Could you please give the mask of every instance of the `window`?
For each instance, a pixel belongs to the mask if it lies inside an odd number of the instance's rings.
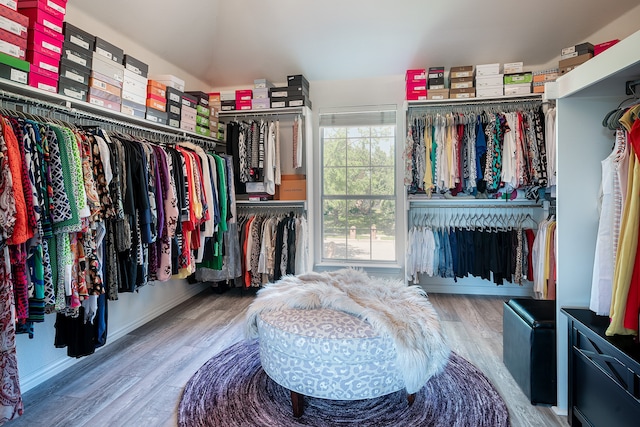
[[[320,136],[322,163],[321,177],[322,181],[321,199],[322,219],[322,261],[396,262],[395,223],[396,213],[395,164],[396,114],[395,110],[368,112],[320,114]]]

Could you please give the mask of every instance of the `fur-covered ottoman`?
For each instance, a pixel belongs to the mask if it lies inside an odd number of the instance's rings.
[[[310,273],[298,276],[285,276],[277,283],[265,285],[247,311],[247,336],[259,338],[261,359],[264,371],[275,381],[291,391],[294,416],[301,416],[303,407],[302,395],[339,400],[351,400],[377,397],[405,388],[411,404],[414,395],[430,378],[443,370],[448,360],[450,351],[444,340],[438,317],[422,289],[416,286],[408,286],[400,281],[376,279],[359,270],[345,269],[329,273]]]

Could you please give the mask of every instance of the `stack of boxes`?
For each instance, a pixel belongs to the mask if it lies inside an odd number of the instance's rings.
[[[236,95],[235,91],[224,91],[220,93],[221,111],[232,111],[236,109]]]
[[[149,80],[149,85],[153,85],[158,88],[164,87],[166,96],[166,108],[168,124],[170,127],[180,128],[182,119],[182,92],[174,87],[165,85],[165,84],[155,80]]]
[[[406,97],[404,98],[408,101],[427,100],[427,75],[425,69],[411,69],[406,71],[405,80]]]
[[[587,42],[561,49],[561,58],[559,62],[559,74],[562,75],[570,71],[590,59],[594,56],[594,46],[588,42]]]
[[[533,73],[533,93],[545,93],[545,83],[555,81],[559,75],[559,69],[554,69],[539,71]]]
[[[270,103],[271,108],[283,108],[288,106],[287,101],[289,91],[287,86],[283,87],[273,87],[269,89]]]
[[[288,88],[288,92],[287,107],[301,107],[305,106],[311,108],[311,103],[309,99],[309,81],[301,74],[299,75],[291,75],[287,76]]]
[[[465,66],[455,66],[450,69],[450,86],[449,97],[453,99],[459,99],[472,98],[476,95],[474,83],[474,67],[470,65]]]
[[[475,80],[476,88],[476,97],[498,97],[504,95],[503,84],[504,75],[500,73],[500,64],[496,63],[491,64],[476,65],[476,76]]]
[[[209,123],[211,135],[213,138],[223,139],[218,137],[219,115],[220,110],[221,112],[221,107],[220,92],[215,92],[213,93],[209,93],[209,102],[210,114]],[[221,126],[224,128],[224,125]]]
[[[91,76],[92,54],[95,44],[95,36],[64,21],[63,29],[64,39],[62,56],[59,65],[59,78],[58,93],[62,94],[69,97],[81,100],[86,100],[89,92],[89,85]],[[46,63],[41,62],[40,66],[46,66]]]
[[[59,65],[63,47],[63,23],[66,10],[66,0],[53,0],[49,1],[37,0],[29,0],[25,1],[18,1],[17,8],[20,14],[27,16],[29,20],[27,36],[27,41],[13,33],[5,32],[3,36],[5,48],[3,52],[22,59],[26,58],[31,64],[29,76],[29,85],[37,88],[55,93],[58,89],[58,79]],[[6,50],[8,44],[13,54]]]
[[[533,72],[523,72],[523,65],[522,61],[517,63],[505,64],[504,85],[504,95],[523,95],[532,93]]]
[[[271,107],[270,100],[270,89],[274,87],[272,83],[265,79],[255,79],[254,82],[253,96],[252,103],[252,109],[257,110],[263,109],[267,109]]]
[[[183,102],[185,81],[173,75],[153,75],[149,77],[153,82],[153,88],[147,87],[147,119],[159,123],[181,128],[186,130],[195,131],[195,111],[192,118],[189,114],[188,125],[183,122]],[[164,98],[161,92],[163,88],[165,92]]]
[[[89,86],[89,93],[87,99],[89,103],[116,111],[121,111],[122,99],[122,90],[124,79],[124,67],[123,62],[124,50],[96,36],[95,41],[94,51],[92,55],[92,62]]]
[[[197,108],[197,98],[189,94],[183,93],[181,99],[182,106],[181,109],[181,117],[180,128],[187,131],[192,132],[196,132]]]
[[[250,89],[235,90],[235,110],[251,110],[252,108],[253,91]]]
[[[437,100],[440,99],[449,99],[449,89],[446,88],[445,81],[445,67],[431,67],[428,69],[427,82],[427,99]]]
[[[205,136],[211,136],[210,123],[209,94],[199,91],[191,91],[186,93],[196,98],[196,118],[195,132],[200,135]]]
[[[28,17],[18,12],[16,2],[11,0],[2,0],[0,3],[0,77],[24,84],[28,84],[28,79],[30,68],[29,62],[25,61],[29,21]]]
[[[124,66],[125,66],[123,78],[122,99],[121,112],[141,118],[145,118],[147,114],[146,101],[148,89],[148,65],[140,61],[129,55],[124,54]],[[165,98],[164,91],[160,94],[163,100]]]

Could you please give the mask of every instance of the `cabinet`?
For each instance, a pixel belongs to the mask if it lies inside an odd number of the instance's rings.
[[[561,311],[567,316],[569,341],[568,350],[569,354],[568,365],[568,419],[572,427],[591,426],[609,426],[626,427],[637,426],[640,415],[640,344],[632,336],[622,336],[606,337],[605,332],[609,320],[585,309],[567,309]]]
[[[539,108],[542,104],[542,97],[538,93],[518,96],[502,96],[491,98],[456,99],[419,101],[408,101],[405,105],[408,132],[406,137],[409,148],[405,150],[405,160],[411,158],[411,164],[406,163],[406,170],[412,173],[404,180],[408,192],[405,202],[409,232],[416,225],[436,225],[440,228],[453,227],[469,228],[488,227],[507,229],[516,228],[527,218],[528,228],[535,228],[547,215],[546,205],[539,201],[525,199],[522,189],[517,200],[510,200],[513,193],[507,193],[497,185],[502,180],[499,175],[494,181],[496,185],[491,188],[489,196],[498,195],[503,197],[486,199],[451,196],[455,191],[430,196],[420,192],[422,178],[425,174],[433,177],[432,182],[446,183],[453,170],[459,170],[459,182],[464,178],[462,171],[473,173],[476,168],[476,145],[482,146],[476,139],[476,133],[481,129],[494,129],[495,116],[494,112],[515,112],[521,110],[528,111]],[[482,280],[475,270],[476,275],[460,279],[444,278],[435,272],[433,276],[420,273],[416,281],[429,292],[433,292],[520,296],[529,296],[533,294],[533,284],[525,280],[522,285],[504,280],[501,286],[495,286],[502,280]],[[492,260],[494,266],[509,264],[503,261],[513,254],[501,251]],[[406,265],[408,277],[415,277],[412,260],[408,259]],[[449,183],[438,187],[453,188],[455,180],[449,179]],[[476,126],[476,119],[481,116],[482,128]],[[515,132],[516,118],[509,119]],[[494,142],[487,137],[487,145],[491,146]],[[408,245],[412,246],[413,239],[410,234]],[[482,264],[488,267],[488,260],[483,260]],[[456,147],[456,140],[464,141]],[[513,150],[517,151],[514,137]],[[499,244],[502,249],[507,245]],[[474,141],[470,145],[465,141]]]
[[[557,90],[556,110],[557,160],[557,217],[559,225],[557,231],[557,307],[588,307],[590,298],[590,289],[599,216],[598,209],[598,190],[601,180],[600,163],[611,151],[614,141],[612,132],[602,127],[601,123],[606,113],[618,107],[623,100],[630,98],[625,93],[625,81],[640,79],[640,32],[636,32],[609,49],[558,79],[555,85]],[[567,408],[567,381],[568,339],[566,317],[558,314],[557,334],[558,340],[558,410],[563,413]]]

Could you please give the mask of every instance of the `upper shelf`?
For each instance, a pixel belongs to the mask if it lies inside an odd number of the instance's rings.
[[[558,98],[563,98],[571,96],[625,96],[625,81],[634,80],[640,78],[640,30],[624,39],[615,45],[566,74],[557,79],[558,93]]]
[[[515,95],[507,95],[491,97],[479,97],[455,99],[428,100],[412,101],[405,101],[405,109],[412,107],[432,106],[436,106],[454,104],[481,104],[507,102],[524,102],[528,100],[538,100],[542,99],[542,94],[533,94]]]
[[[301,107],[268,108],[270,109],[243,110],[219,111],[219,117],[235,117],[258,116],[268,116],[287,115],[298,114],[305,115],[310,114],[311,110],[307,107],[299,106]]]
[[[42,106],[46,108],[54,108],[59,111],[72,115],[81,114],[85,116],[95,116],[98,118],[106,118],[111,122],[119,124],[126,127],[138,127],[157,131],[178,136],[185,136],[213,142],[220,143],[221,141],[217,139],[201,135],[197,133],[156,123],[151,121],[102,107],[54,93],[0,78],[0,97],[27,102],[36,106]]]

